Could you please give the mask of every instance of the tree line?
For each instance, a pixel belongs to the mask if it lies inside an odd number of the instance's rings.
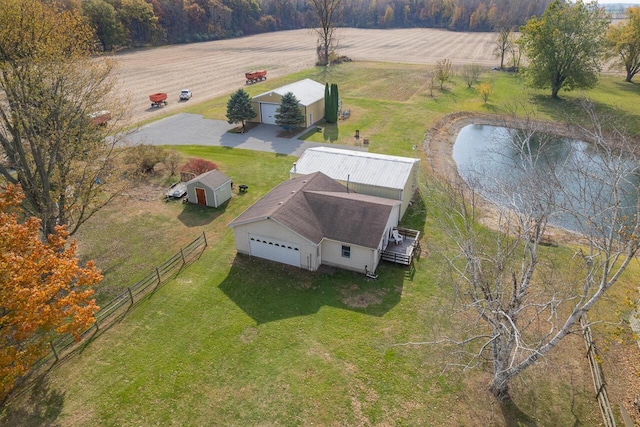
[[[317,27],[319,15],[311,3],[305,0],[88,0],[80,2],[76,0],[66,0],[65,8],[79,10],[89,21],[94,28],[101,48],[106,51],[126,47],[196,42],[221,39],[265,32]],[[552,0],[342,0],[340,4],[340,16],[335,26],[363,28],[407,28],[416,27],[448,29],[458,31],[493,31],[500,28],[509,27],[517,28],[533,16],[540,16]]]

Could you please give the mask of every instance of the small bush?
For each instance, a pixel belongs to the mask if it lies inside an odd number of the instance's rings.
[[[209,171],[216,169],[218,169],[216,164],[210,161],[200,158],[190,158],[187,162],[180,170],[182,172],[189,172],[195,174],[196,176]]]

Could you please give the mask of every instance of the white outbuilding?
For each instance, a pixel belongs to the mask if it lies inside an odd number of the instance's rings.
[[[293,166],[290,171],[290,179],[316,172],[320,172],[344,185],[351,192],[402,201],[401,210],[401,217],[404,215],[417,188],[420,168],[419,159],[371,153],[362,151],[340,149],[328,147],[314,147],[306,150]]]
[[[255,118],[250,121],[254,122],[268,124],[276,124],[276,111],[280,104],[283,96],[289,92],[293,93],[299,103],[299,107],[305,118],[305,128],[324,118],[324,103],[325,85],[307,78],[272,90],[252,97],[252,104],[257,114]]]
[[[232,179],[216,169],[197,176],[186,183],[187,191],[187,198],[190,203],[213,207],[218,207],[231,198],[232,192]]]

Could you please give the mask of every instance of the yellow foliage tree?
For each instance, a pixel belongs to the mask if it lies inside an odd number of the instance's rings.
[[[36,361],[45,355],[49,349],[48,343],[57,335],[70,333],[79,341],[80,334],[95,321],[94,314],[99,310],[93,298],[93,288],[102,278],[101,274],[90,260],[84,268],[78,265],[75,242],[67,243],[68,233],[64,227],[59,226],[54,234],[49,235],[47,244],[41,241],[40,218],[30,217],[21,223],[20,205],[24,196],[19,186],[8,185],[4,191],[0,191],[0,399],[5,398],[20,377],[28,373]]]
[[[477,91],[483,100],[485,104],[487,103],[489,98],[492,93],[492,87],[490,83],[486,82],[481,82],[477,87]]]

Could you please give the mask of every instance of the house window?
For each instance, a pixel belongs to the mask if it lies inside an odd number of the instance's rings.
[[[348,246],[344,246],[343,244],[342,249],[342,257],[349,258],[350,258],[350,247]]]

